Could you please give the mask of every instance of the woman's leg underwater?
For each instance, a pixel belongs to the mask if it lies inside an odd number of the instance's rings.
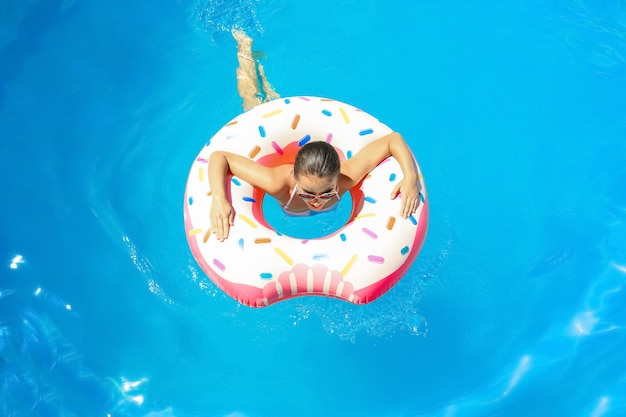
[[[239,66],[236,71],[237,77],[237,87],[239,94],[243,100],[243,106],[245,112],[257,105],[280,97],[274,90],[268,82],[262,65],[254,58],[252,50],[252,39],[241,30],[233,30],[232,34],[237,42],[238,51],[237,55]]]
[[[261,103],[259,96],[258,81],[255,61],[252,56],[252,39],[246,35],[242,30],[233,30],[232,34],[237,42],[237,57],[239,65],[236,71],[238,93],[243,100],[243,109],[246,111]]]
[[[280,96],[273,88],[270,84],[265,74],[263,66],[259,62],[258,66],[258,70],[261,78],[262,84],[263,89],[265,94],[264,102],[265,102],[280,98]]]

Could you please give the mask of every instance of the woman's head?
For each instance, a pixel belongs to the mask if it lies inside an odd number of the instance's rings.
[[[302,176],[311,176],[321,178],[332,177],[335,181],[338,177],[340,172],[340,160],[337,151],[328,143],[324,141],[314,141],[304,145],[297,153],[294,165],[294,176],[297,181]]]
[[[314,210],[319,210],[331,199],[335,197],[339,198],[337,183],[340,172],[340,161],[338,153],[328,142],[319,141],[308,143],[301,148],[296,156],[294,167],[294,176],[299,197],[306,202],[309,207]]]

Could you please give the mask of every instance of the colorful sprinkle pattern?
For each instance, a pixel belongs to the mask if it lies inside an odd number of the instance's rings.
[[[428,201],[424,182],[420,175],[420,205],[417,212],[405,220],[399,215],[400,199],[389,200],[389,192],[403,175],[396,161],[391,157],[371,172],[353,197],[355,205],[362,208],[342,229],[326,237],[304,241],[280,234],[269,227],[263,218],[260,206],[263,196],[245,182],[233,177],[230,192],[237,217],[224,243],[211,238],[209,214],[211,203],[207,166],[211,152],[220,149],[238,153],[257,161],[272,156],[287,158],[283,163],[293,163],[293,151],[310,141],[323,140],[331,143],[349,158],[370,142],[390,133],[391,129],[366,113],[344,103],[316,97],[290,97],[263,104],[237,117],[215,134],[193,162],[188,178],[184,204],[187,238],[194,257],[206,274],[224,291],[243,304],[260,307],[293,297],[305,295],[322,295],[340,298],[353,303],[368,303],[379,297],[397,282],[415,259],[425,239],[428,216]]]

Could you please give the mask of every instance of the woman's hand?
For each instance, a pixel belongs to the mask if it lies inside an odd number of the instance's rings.
[[[395,199],[400,193],[401,197],[401,207],[400,212],[403,218],[407,218],[416,211],[419,206],[420,200],[418,184],[417,179],[413,180],[405,177],[395,185],[391,194],[391,200]]]
[[[211,227],[211,232],[214,233],[219,241],[223,241],[228,237],[230,226],[234,225],[234,211],[232,206],[228,200],[225,197],[221,198],[216,198],[214,197],[212,201],[210,213]]]

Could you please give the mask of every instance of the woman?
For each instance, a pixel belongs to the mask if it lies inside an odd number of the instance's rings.
[[[221,242],[225,240],[234,221],[234,212],[226,193],[226,180],[229,172],[274,197],[288,214],[305,215],[313,211],[331,210],[335,206],[343,194],[355,186],[384,159],[391,156],[398,160],[404,178],[398,182],[391,192],[392,200],[401,195],[401,215],[405,218],[416,212],[420,201],[418,173],[411,151],[401,135],[393,132],[367,145],[350,159],[341,161],[335,149],[328,143],[321,141],[309,142],[300,149],[293,164],[286,164],[275,167],[269,167],[259,164],[244,156],[224,151],[214,151],[209,158],[209,181],[212,194],[211,216],[211,230]],[[279,97],[268,83],[261,65],[252,56],[252,40],[240,31],[234,31],[233,35],[238,42],[238,57],[240,65],[237,71],[238,90],[243,100],[244,110]]]

